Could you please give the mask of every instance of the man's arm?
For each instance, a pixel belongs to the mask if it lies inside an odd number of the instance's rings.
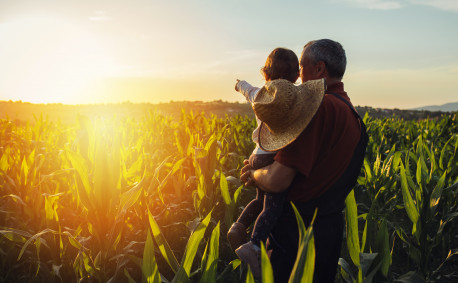
[[[290,185],[295,177],[296,171],[295,169],[285,166],[280,163],[275,161],[275,162],[268,166],[255,170],[251,169],[251,167],[245,163],[246,165],[242,170],[241,180],[247,185],[255,185],[265,192],[272,193],[279,193],[285,191]]]

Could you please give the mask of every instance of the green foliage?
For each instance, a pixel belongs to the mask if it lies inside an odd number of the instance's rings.
[[[358,227],[364,222],[364,229],[358,232],[362,240],[361,248],[366,253],[377,253],[373,267],[381,263],[380,272],[374,276],[374,280],[398,280],[403,281],[420,276],[424,281],[434,281],[446,274],[450,275],[451,258],[458,243],[449,236],[457,233],[456,228],[450,226],[453,221],[456,226],[457,192],[455,185],[458,180],[457,170],[458,164],[456,145],[458,141],[456,119],[456,113],[437,120],[424,120],[415,122],[406,122],[401,119],[371,120],[367,117],[370,140],[363,168],[364,175],[359,177],[355,193],[358,204]],[[346,270],[342,272],[342,276],[347,279],[351,273],[348,264]]]
[[[150,232],[148,230],[147,234],[147,238],[144,249],[143,253],[142,264],[142,282],[153,283],[158,283],[160,282],[160,278],[157,264],[155,259],[154,252],[154,247]]]
[[[313,229],[312,227],[315,220],[316,215],[317,211],[316,211],[308,229],[306,229],[302,218],[295,206],[292,204],[298,225],[299,233],[299,239],[298,250],[296,260],[291,274],[289,280],[290,283],[294,283],[298,282],[302,283],[313,282],[315,259],[315,246],[314,242]]]
[[[80,115],[73,124],[62,124],[40,116],[31,122],[19,124],[7,119],[0,120],[0,282],[62,281],[103,282],[215,282],[237,282],[255,280],[241,266],[224,236],[238,214],[251,199],[254,192],[242,186],[238,178],[244,159],[248,158],[254,146],[250,136],[257,123],[251,116],[218,116],[182,111],[173,119],[152,111],[142,117],[100,118],[93,119]],[[351,282],[390,281],[409,282],[413,280],[436,281],[445,276],[456,279],[453,270],[458,249],[457,237],[458,195],[458,143],[456,114],[449,114],[434,120],[406,121],[394,117],[378,119],[366,115],[364,119],[367,125],[370,139],[363,167],[353,194],[347,200],[345,246],[342,251],[340,280]],[[311,282],[313,276],[314,240],[311,228],[306,229],[297,216],[300,235],[299,252],[290,282]],[[271,277],[267,257],[263,254],[266,280]]]
[[[274,281],[273,272],[271,264],[265,248],[263,243],[261,243],[261,261],[262,275],[261,273],[263,283],[273,283]]]
[[[201,266],[202,274],[200,281],[201,283],[210,282],[216,282],[217,268],[218,259],[219,255],[219,247],[220,225],[220,221],[213,230],[211,235],[210,242],[208,242],[206,247],[204,253]]]

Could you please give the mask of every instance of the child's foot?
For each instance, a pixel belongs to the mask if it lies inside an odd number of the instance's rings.
[[[246,229],[248,228],[243,224],[238,222],[234,222],[236,223],[233,223],[227,234],[227,237],[231,247],[234,251],[242,245],[247,242],[247,234]]]
[[[241,260],[243,262],[249,265],[252,273],[254,277],[257,281],[261,279],[261,252],[260,248],[256,246],[250,241],[248,243],[244,244],[238,248],[235,252],[237,255]]]

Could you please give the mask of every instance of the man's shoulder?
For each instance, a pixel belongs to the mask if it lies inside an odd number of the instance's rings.
[[[350,127],[359,127],[359,123],[357,119],[352,110],[353,106],[349,101],[349,105],[340,99],[331,94],[326,94],[323,99],[322,103],[315,116],[313,123],[316,127],[320,128],[319,131],[323,131],[325,132],[336,127],[346,127],[346,125],[353,125]],[[345,97],[341,97],[344,99],[348,101]]]
[[[349,103],[352,104],[350,99],[347,94],[333,93],[326,93],[324,96],[323,101],[324,103],[342,106],[343,105],[347,105],[343,100],[344,100]]]
[[[320,107],[322,111],[327,112],[332,112],[336,114],[351,114],[352,112],[352,108],[354,108],[348,96],[347,95],[333,94],[327,93],[324,97],[322,103]],[[340,97],[340,98],[336,97],[336,95]]]

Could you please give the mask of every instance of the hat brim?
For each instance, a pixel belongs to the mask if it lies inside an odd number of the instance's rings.
[[[299,136],[312,120],[319,108],[323,99],[325,91],[325,86],[324,79],[309,81],[296,87],[299,93],[297,93],[299,101],[294,107],[301,107],[300,111],[301,115],[292,123],[288,125],[280,132],[274,132],[270,130],[264,122],[261,123],[258,136],[259,147],[265,151],[277,151],[285,147],[294,141]]]

